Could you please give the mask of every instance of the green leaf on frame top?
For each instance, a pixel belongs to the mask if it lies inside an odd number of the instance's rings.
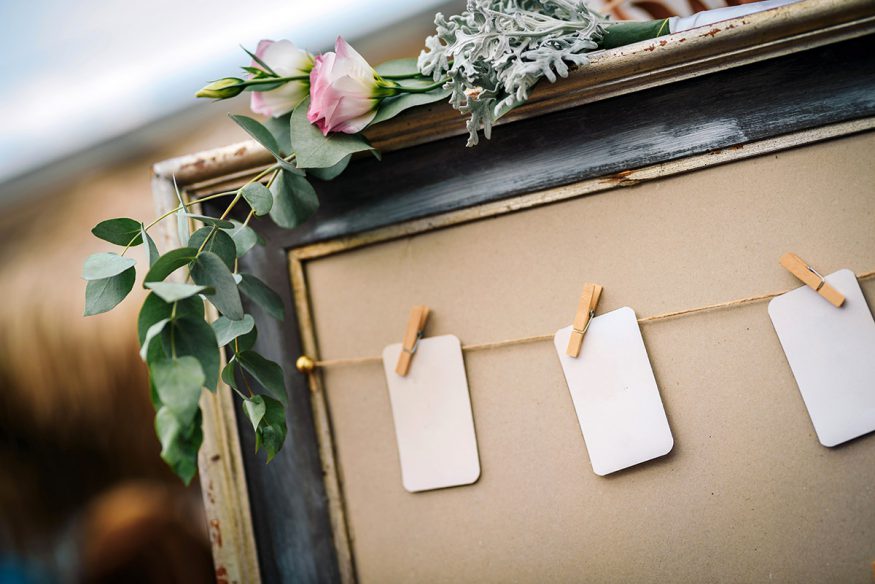
[[[165,359],[152,364],[150,368],[153,381],[161,403],[170,410],[179,422],[184,426],[190,425],[193,421],[198,410],[198,404],[201,389],[204,384],[204,373],[198,360],[191,356],[186,356],[177,358]]]
[[[135,277],[135,269],[130,267],[119,274],[106,278],[88,281],[86,288],[86,302],[84,316],[91,316],[109,311],[121,302],[133,288]]]
[[[265,186],[258,182],[246,184],[240,191],[243,197],[250,206],[256,216],[262,216],[268,213],[271,209],[273,203],[273,199],[270,190]]]
[[[244,314],[237,285],[230,271],[226,265],[217,255],[210,252],[202,252],[192,264],[190,270],[192,278],[197,284],[211,287],[215,290],[214,294],[207,296],[208,300],[218,309],[220,313],[232,320],[241,320]]]
[[[123,257],[111,252],[93,254],[87,258],[84,264],[82,274],[82,278],[88,281],[108,278],[120,274],[135,265],[135,260]]]
[[[282,369],[278,364],[263,357],[259,354],[253,351],[244,351],[236,354],[236,360],[262,387],[268,391],[270,395],[284,404],[287,403],[284,381],[284,374]]]
[[[241,274],[241,280],[239,284],[240,291],[246,296],[255,302],[276,320],[284,320],[284,308],[282,300],[279,295],[258,278],[250,274]]]
[[[161,406],[156,413],[155,426],[156,433],[162,446],[161,457],[172,469],[187,486],[197,471],[197,455],[203,440],[203,435],[201,426],[202,416],[199,409],[196,413],[194,421],[188,425],[181,424],[180,422],[167,406]]]
[[[97,237],[105,241],[122,246],[134,246],[142,243],[140,231],[141,224],[133,219],[125,218],[108,219],[101,222],[92,229],[92,233]]]
[[[316,125],[311,124],[307,118],[307,112],[311,99],[307,98],[295,108],[290,121],[292,148],[296,156],[296,164],[298,168],[324,168],[333,166],[340,162],[344,157],[357,152],[375,150],[363,137],[357,134],[331,133],[325,137]]]
[[[408,109],[446,99],[451,93],[451,89],[439,88],[427,93],[411,93],[403,94],[385,99],[381,103],[377,114],[369,124],[371,126],[390,119],[396,116],[400,113]],[[416,83],[404,83],[408,85],[416,86]]]
[[[417,66],[418,58],[403,58],[401,59],[391,60],[377,65],[374,69],[382,76],[404,76],[421,75]]]
[[[148,271],[144,279],[144,283],[149,282],[162,281],[174,271],[194,260],[197,255],[197,249],[188,247],[185,247],[172,250],[159,257],[155,263]]]
[[[318,210],[319,204],[318,196],[306,177],[282,170],[270,188],[273,198],[273,204],[269,214],[272,220],[281,227],[291,229],[305,222]]]
[[[236,246],[232,238],[223,230],[210,227],[202,227],[193,233],[189,240],[189,247],[200,249],[203,244],[202,251],[207,251],[217,254],[225,263],[233,271],[236,257]]]
[[[218,346],[225,346],[239,336],[244,335],[252,331],[254,327],[254,320],[251,315],[245,314],[242,320],[231,320],[222,316],[211,324],[217,338]]]
[[[157,295],[165,301],[169,303],[184,299],[201,293],[206,294],[211,294],[215,291],[211,288],[204,286],[190,284],[170,282],[146,282],[145,287],[151,289]]]

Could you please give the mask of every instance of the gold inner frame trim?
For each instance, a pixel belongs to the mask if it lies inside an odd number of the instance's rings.
[[[288,253],[289,272],[304,354],[319,361],[318,341],[312,317],[306,273],[307,262],[364,247],[515,212],[668,177],[837,138],[875,130],[875,116],[789,134],[606,176],[419,219],[409,221],[350,236],[290,249]],[[342,581],[355,582],[355,564],[350,543],[350,533],[344,506],[342,468],[338,465],[333,437],[330,410],[320,372],[318,368],[308,376],[317,439],[325,478],[326,489]],[[292,363],[300,356],[290,354],[289,358]]]

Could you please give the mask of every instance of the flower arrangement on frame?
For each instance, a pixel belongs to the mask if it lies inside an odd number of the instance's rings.
[[[97,252],[86,259],[82,275],[87,282],[85,316],[111,311],[132,291],[136,278],[136,261],[125,256],[133,246],[144,246],[148,260],[142,285],[150,291],[140,310],[137,324],[141,355],[149,369],[152,402],[156,410],[155,425],[163,459],[186,484],[196,473],[198,452],[203,439],[199,402],[202,390],[216,391],[220,379],[236,393],[256,435],[256,450],[265,449],[268,462],[281,450],[287,432],[285,410],[287,403],[283,368],[254,351],[257,330],[252,316],[244,312],[243,296],[274,318],[284,319],[284,308],[280,297],[256,276],[238,271],[239,259],[259,243],[259,236],[250,224],[253,218],[266,216],[280,227],[292,229],[311,218],[320,204],[310,180],[331,180],[343,172],[354,153],[369,152],[380,157],[361,132],[408,109],[443,100],[467,117],[468,146],[477,145],[480,131],[489,139],[494,122],[526,100],[532,88],[543,79],[552,82],[587,64],[589,52],[630,44],[698,25],[703,22],[676,18],[642,22],[612,22],[591,10],[584,0],[469,0],[464,13],[447,18],[437,13],[435,34],[426,39],[420,58],[396,60],[373,67],[340,37],[333,50],[317,57],[287,41],[261,40],[241,76],[218,79],[197,92],[198,97],[222,100],[249,93],[252,112],[266,117],[263,121],[234,114],[230,118],[275,157],[275,161],[241,187],[186,203],[177,189],[179,205],[148,224],[129,218],[109,219],[92,228],[94,236],[122,248],[120,252]],[[175,217],[180,247],[160,252],[149,232],[156,224]],[[219,218],[196,214],[189,208],[198,203],[227,197],[230,201]],[[204,304],[212,305],[219,316],[210,323]],[[237,205],[245,206],[241,221],[230,217]],[[738,14],[714,16],[713,21]],[[202,225],[192,232],[191,223]]]

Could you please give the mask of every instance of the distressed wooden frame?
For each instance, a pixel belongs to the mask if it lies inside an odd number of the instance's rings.
[[[248,260],[250,271],[288,269],[295,311],[284,335],[300,336],[296,344],[306,353],[318,357],[306,286],[305,263],[312,260],[358,247],[659,178],[875,128],[875,107],[866,106],[853,120],[822,114],[786,130],[785,135],[750,140],[728,137],[722,142],[695,145],[688,154],[676,153],[652,164],[639,165],[633,160],[619,171],[592,169],[583,177],[564,174],[541,188],[490,192],[476,199],[457,198],[441,204],[425,205],[412,215],[394,214],[381,221],[357,222],[346,219],[345,211],[280,237],[268,251]],[[513,123],[562,112],[629,93],[650,90],[668,84],[870,35],[875,31],[875,5],[865,0],[811,0],[705,28],[596,54],[591,65],[552,87],[543,83],[525,105],[501,123]],[[245,469],[255,468],[240,449],[247,436],[239,434],[234,403],[227,386],[203,397],[205,442],[198,461],[218,578],[230,582],[290,580],[290,570],[264,570],[280,549],[266,549],[256,540]],[[297,354],[280,355],[295,388],[304,387],[312,410],[302,441],[309,430],[312,443],[301,447],[318,450],[325,497],[316,513],[328,516],[314,519],[308,530],[328,529],[332,550],[325,550],[325,533],[302,543],[300,554],[318,549],[318,557],[301,580],[355,581],[355,571],[343,509],[342,476],[334,461],[329,414],[318,375],[295,378],[290,366]],[[271,157],[251,141],[156,164],[152,186],[160,214],[176,206],[173,176],[188,197],[198,197],[241,184],[271,162]],[[398,151],[462,134],[465,128],[458,116],[443,103],[404,114],[371,130],[367,136],[384,152]],[[175,239],[175,229],[165,224],[158,243],[165,249]],[[462,150],[462,140],[444,140],[434,151]],[[343,185],[343,177],[323,188],[330,199]],[[373,168],[371,161],[363,160],[351,166]],[[316,494],[308,504],[321,501]],[[497,131],[510,134],[512,127]],[[489,141],[478,148],[490,149]]]

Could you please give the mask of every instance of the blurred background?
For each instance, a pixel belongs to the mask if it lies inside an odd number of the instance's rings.
[[[239,44],[253,50],[261,38],[286,38],[314,52],[329,49],[340,33],[373,64],[394,58],[416,56],[432,29],[434,12],[453,14],[464,9],[464,0],[336,0],[304,1],[159,0],[137,3],[102,0],[0,0],[0,293],[0,556],[0,584],[23,582],[215,582],[198,484],[185,489],[159,458],[145,368],[139,358],[135,322],[142,296],[135,292],[113,312],[83,319],[85,285],[79,276],[84,258],[108,246],[91,235],[90,228],[107,217],[130,217],[148,222],[154,215],[150,189],[151,165],[164,159],[241,141],[246,136],[225,116],[248,111],[247,99],[211,103],[192,97],[208,81],[237,73],[248,61]],[[658,18],[739,3],[733,0],[633,0],[592,3],[619,18]]]

